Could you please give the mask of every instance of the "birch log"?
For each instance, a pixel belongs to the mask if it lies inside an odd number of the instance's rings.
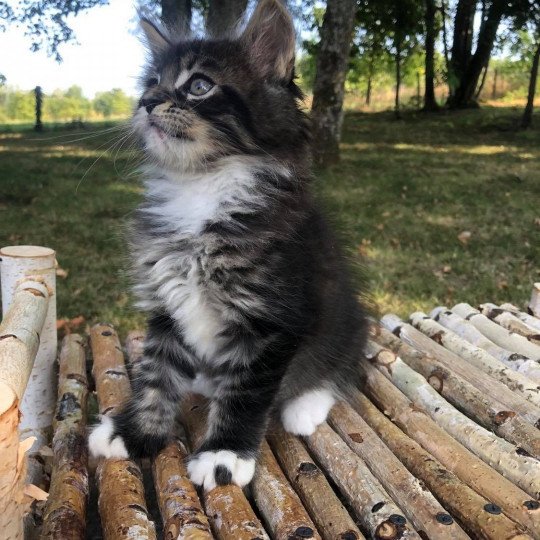
[[[527,357],[532,360],[536,361],[540,361],[540,347],[531,343],[524,337],[510,332],[491,321],[470,305],[466,303],[462,303],[455,305],[452,309],[453,312],[467,320],[481,332],[486,337],[501,347]]]
[[[408,345],[384,328],[377,326],[372,328],[373,339],[378,343],[393,350],[410,367],[425,377],[429,384],[448,401],[487,428],[492,430],[500,436],[517,445],[532,456],[540,460],[540,431],[527,422],[513,411],[507,409],[495,398],[480,391],[464,379],[450,371],[446,366]]]
[[[372,401],[391,418],[393,422],[459,478],[484,497],[497,505],[510,518],[526,527],[533,537],[540,538],[540,514],[536,508],[536,503],[523,491],[490,467],[449,435],[445,431],[429,418],[423,410],[416,406],[407,398],[373,366],[365,362],[360,365],[366,376],[366,392]]]
[[[208,519],[203,510],[195,488],[189,479],[185,464],[187,457],[187,450],[181,441],[173,441],[154,458],[152,469],[159,507],[163,520],[163,533],[165,539],[212,540],[212,536]]]
[[[312,453],[332,478],[349,504],[353,509],[365,529],[374,539],[389,539],[408,538],[421,539],[405,517],[404,513],[393,501],[366,465],[327,424],[323,423],[318,428],[306,441]]]
[[[204,493],[204,503],[214,534],[218,540],[252,540],[256,538],[263,540],[269,540],[269,537],[246,498],[241,488],[235,485],[218,486],[209,492]],[[206,415],[207,403],[205,399],[200,396],[191,394],[185,398],[182,405],[182,417],[191,447],[196,448],[203,439],[206,429]]]
[[[42,330],[49,300],[48,290],[42,283],[27,281],[19,284],[8,309],[0,326],[0,529],[5,540],[22,540],[24,535],[23,518],[33,500],[26,485],[27,459],[26,454],[35,441],[35,437],[30,437],[20,442],[18,426],[20,417],[19,403],[23,396],[32,368],[39,344],[39,336]]]
[[[503,384],[490,377],[486,377],[482,371],[468,363],[459,356],[446,349],[410,325],[405,323],[399,317],[390,314],[384,316],[381,320],[381,324],[411,346],[434,357],[452,371],[462,377],[481,391],[489,395],[495,395],[500,402],[507,408],[519,414],[527,421],[533,425],[538,423],[540,416],[540,409],[513,392]]]
[[[499,309],[506,311],[512,314],[520,320],[525,323],[529,326],[536,329],[536,330],[540,331],[540,319],[533,316],[527,313],[522,312],[515,306],[509,303],[504,303],[499,306]]]
[[[490,340],[468,321],[443,307],[439,307],[432,310],[430,316],[442,325],[451,330],[468,342],[481,348],[510,368],[530,378],[538,378],[538,368],[537,363],[533,360],[529,359],[525,356],[503,348]]]
[[[399,502],[401,507],[416,529],[425,533],[427,537],[442,540],[464,540],[468,537],[445,510],[419,480],[414,477],[380,439],[364,420],[347,404],[340,402],[334,406],[329,417],[329,423],[345,441],[349,447],[361,457],[375,476],[394,500]]]
[[[506,539],[521,540],[531,537],[503,513],[495,514],[488,513],[485,508],[490,502],[472,489],[446,468],[412,439],[406,435],[380,412],[363,394],[357,392],[352,402],[354,407],[388,447],[413,474],[426,485],[426,486],[460,522],[469,534],[476,539],[486,539],[495,540]]]
[[[512,313],[501,309],[494,304],[486,303],[480,306],[481,313],[501,326],[510,332],[518,334],[524,337],[529,341],[536,345],[540,345],[540,331],[517,317]]]
[[[534,283],[532,292],[531,293],[531,298],[529,302],[528,309],[530,314],[537,318],[540,318],[540,282],[536,282],[538,283]]]
[[[88,388],[86,370],[86,359],[82,336],[72,334],[65,337],[62,344],[59,360],[58,402],[53,423],[54,435],[52,444],[53,452],[53,467],[48,501],[44,514],[44,521],[41,535],[41,539],[68,540],[79,540],[85,537],[86,525],[86,509],[88,494],[88,457],[86,439],[87,402]]]
[[[282,427],[276,424],[270,430],[268,434],[268,440],[281,466],[295,490],[299,495],[324,540],[364,540],[364,537],[326,479],[324,475],[311,458],[301,441],[295,436],[284,431]]]
[[[213,539],[208,519],[204,512],[195,487],[189,479],[186,464],[188,453],[184,444],[180,440],[175,440],[166,446],[154,459],[152,465],[153,478],[159,506],[163,522],[163,534],[165,539],[208,540]],[[134,365],[142,358],[144,346],[144,333],[139,331],[133,331],[128,334],[126,341],[126,350],[130,364]]]
[[[149,518],[146,506],[142,476],[139,466],[133,460],[101,459],[98,466],[96,475],[99,492],[98,504],[102,522],[102,529],[105,540],[120,540],[124,539],[155,540],[156,536],[154,524]],[[93,356],[93,372],[98,398],[100,415],[111,415],[128,399],[131,391],[123,355],[117,335],[112,325],[98,324],[91,328],[90,339]]]
[[[291,538],[312,538],[316,540],[322,540],[320,536],[298,496],[292,488],[280,468],[267,442],[263,441],[261,448],[256,470],[252,484],[252,490],[255,502],[274,539],[279,540],[287,540]]]
[[[413,326],[447,349],[451,351],[500,382],[535,405],[540,413],[540,386],[523,373],[515,371],[483,349],[467,341],[452,331],[432,319],[426,318],[417,314],[411,314],[411,321]],[[468,325],[466,321],[448,311],[439,311],[431,314],[437,319],[444,321],[453,319],[455,325],[460,323],[455,319],[460,319]],[[536,363],[527,360],[533,373],[537,368]],[[471,324],[472,330],[477,331]]]
[[[2,308],[4,315],[13,299],[13,295],[18,282],[30,277],[35,278],[44,283],[48,290],[50,299],[40,337],[39,347],[20,408],[22,415],[20,426],[21,437],[36,437],[32,453],[47,444],[56,402],[56,379],[55,366],[57,351],[56,312],[56,263],[54,250],[48,248],[35,246],[10,246],[0,249],[0,273],[2,297]],[[40,467],[36,467],[34,462],[30,475],[34,479],[38,477]]]
[[[374,363],[384,375],[416,405],[426,411],[435,422],[464,446],[535,499],[540,498],[540,462],[534,458],[518,454],[515,446],[500,438],[478,425],[447,402],[427,381],[424,377],[412,369],[392,352],[369,340],[365,351],[366,357]]]

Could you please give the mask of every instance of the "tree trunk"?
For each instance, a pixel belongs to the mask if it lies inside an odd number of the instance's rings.
[[[435,96],[434,80],[435,74],[434,61],[435,43],[437,35],[435,28],[435,18],[436,8],[434,0],[425,0],[425,22],[426,26],[425,59],[425,90],[423,111],[435,111],[439,109]]]
[[[36,86],[35,91],[35,112],[36,120],[34,130],[39,132],[43,131],[42,116],[42,108],[43,94],[41,86]]]
[[[454,23],[454,30],[450,68],[449,79],[452,90],[450,94],[453,94],[457,84],[462,78],[468,66],[471,57],[472,49],[473,27],[474,17],[477,3],[476,0],[460,0],[457,5]]]
[[[161,17],[164,24],[168,27],[183,34],[189,34],[191,26],[192,16],[192,0],[161,0],[162,13]]]
[[[450,73],[451,69],[450,64],[450,59],[448,47],[448,40],[446,22],[446,0],[441,0],[441,13],[442,23],[443,39],[443,43],[445,63],[447,78],[447,82],[450,95],[452,92],[453,87],[450,83]]]
[[[459,80],[459,83],[454,94],[449,100],[449,106],[452,108],[464,108],[478,106],[474,98],[479,79],[483,68],[488,63],[492,50],[498,28],[508,3],[503,0],[494,0],[488,11],[486,19],[481,28],[475,53],[468,63]]]
[[[521,122],[521,127],[525,129],[529,127],[532,123],[532,119],[537,78],[540,59],[540,40],[539,42],[534,55],[530,75],[527,103],[523,115]]]
[[[317,164],[324,166],[336,163],[339,159],[339,146],[343,117],[343,105],[345,86],[345,80],[348,69],[348,62],[352,39],[356,8],[356,0],[328,0],[327,6],[321,30],[320,50],[318,54],[312,108],[314,143],[313,141],[314,159]]]
[[[374,68],[374,60],[373,55],[371,55],[370,60],[368,72],[368,78],[366,92],[366,96],[365,103],[368,107],[371,103],[372,85],[373,74]]]
[[[401,119],[400,104],[400,98],[401,76],[401,39],[397,37],[396,42],[396,49],[395,60],[396,76],[395,99],[395,105],[394,110],[396,119]]]
[[[238,23],[242,18],[247,6],[247,0],[210,0],[206,22],[206,28],[208,33],[213,37],[222,37],[234,32]]]
[[[480,96],[482,92],[487,78],[489,59],[488,60],[488,64],[484,65],[481,81],[475,94],[475,100],[479,100]]]

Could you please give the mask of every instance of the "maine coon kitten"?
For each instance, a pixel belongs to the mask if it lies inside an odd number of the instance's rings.
[[[295,37],[291,19],[279,0],[261,0],[244,32],[234,39],[185,41],[168,35],[147,21],[141,22],[153,57],[146,76],[146,88],[132,121],[153,164],[146,172],[146,198],[137,212],[131,244],[140,306],[150,314],[143,360],[135,367],[132,397],[120,414],[105,418],[90,436],[90,450],[96,455],[121,458],[155,454],[168,442],[182,395],[192,390],[211,398],[208,430],[204,442],[188,463],[191,480],[207,489],[230,481],[244,487],[252,479],[258,449],[272,411],[278,413],[287,431],[308,436],[324,421],[337,396],[357,380],[357,365],[365,338],[366,323],[352,288],[343,258],[310,194],[308,121],[297,103],[302,95],[293,80]]]

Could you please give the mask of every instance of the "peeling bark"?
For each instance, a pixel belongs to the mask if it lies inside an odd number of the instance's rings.
[[[156,540],[154,523],[150,520],[146,504],[142,476],[139,466],[133,460],[101,459],[98,466],[96,475],[99,492],[98,504],[101,517],[104,540],[134,540]],[[129,397],[131,392],[129,380],[120,344],[114,328],[107,324],[98,324],[91,328],[90,339],[93,357],[93,374],[96,385],[100,413],[109,415],[122,406]]]
[[[357,392],[353,400],[354,407],[388,447],[400,460],[439,500],[444,501],[445,506],[460,522],[473,538],[497,540],[503,538],[522,540],[531,536],[523,534],[522,528],[502,513],[498,514],[490,514],[484,510],[489,500],[483,497],[446,468],[437,460],[387,418],[361,393]]]
[[[86,359],[82,336],[75,334],[64,337],[59,359],[59,369],[58,402],[53,426],[54,432],[52,447],[54,456],[49,497],[45,510],[41,539],[76,540],[84,538],[86,530],[86,508],[89,491],[88,484],[88,453],[86,441],[86,431],[88,387],[86,373]]]
[[[394,500],[399,500],[401,506],[406,515],[411,521],[417,531],[422,530],[430,538],[454,540],[469,538],[456,523],[444,524],[435,517],[443,515],[450,517],[430,492],[426,490],[424,485],[411,474],[400,461],[379,438],[364,420],[347,404],[340,402],[332,410],[329,417],[329,423],[345,441],[349,447],[361,457],[375,476]]]
[[[428,383],[424,377],[412,369],[398,357],[373,341],[369,341],[366,350],[366,356],[378,367],[380,372],[388,379],[411,400],[413,404],[421,408],[441,427],[450,435],[498,472],[518,486],[535,499],[540,498],[540,462],[534,458],[518,454],[515,446],[498,437],[474,422],[451,405]],[[383,363],[379,364],[377,358],[382,352],[393,355],[394,361],[389,365]]]
[[[531,343],[524,337],[510,332],[491,321],[467,303],[462,303],[452,307],[453,312],[467,320],[474,326],[487,338],[499,346],[518,354],[525,356],[537,362],[540,360],[540,347]]]
[[[303,536],[317,540],[322,540],[298,496],[292,488],[280,468],[267,442],[263,441],[252,486],[253,496],[259,510],[273,537],[279,540],[286,540]]]
[[[270,444],[280,464],[296,492],[298,493],[321,535],[326,540],[334,539],[365,540],[363,536],[326,479],[323,473],[313,461],[301,441],[296,437],[284,431],[281,426],[275,425],[270,430],[267,436]]]
[[[401,358],[410,367],[425,377],[430,385],[456,407],[482,425],[508,440],[540,460],[540,432],[535,427],[528,423],[513,411],[508,409],[493,396],[480,391],[460,376],[455,374],[443,364],[408,345],[383,328],[375,327],[373,339],[378,343],[389,348]]]
[[[531,498],[526,493],[494,470],[444,431],[426,413],[407,398],[375,367],[363,362],[360,366],[366,377],[366,392],[369,398],[392,419],[394,423],[460,479],[485,498],[499,506],[507,516],[524,526],[534,538],[540,538],[540,513],[536,510],[529,510],[525,503]],[[521,530],[516,525],[516,531]]]
[[[318,428],[316,432],[305,440],[312,453],[332,478],[356,514],[365,529],[375,539],[420,538],[405,517],[403,512],[393,501],[365,464],[327,424],[323,423]]]
[[[435,341],[394,315],[384,315],[381,320],[381,324],[411,346],[434,357],[455,373],[459,375],[481,391],[489,395],[494,395],[505,407],[518,413],[528,422],[534,426],[540,417],[540,408],[520,396],[502,383],[491,377],[486,377],[485,373],[456,354],[442,346],[438,343],[443,341],[444,334],[436,334],[438,342]]]

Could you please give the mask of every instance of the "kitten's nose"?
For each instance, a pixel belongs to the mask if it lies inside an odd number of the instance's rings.
[[[139,107],[143,107],[144,106],[148,114],[150,114],[154,108],[158,105],[165,102],[164,101],[164,100],[159,98],[155,96],[147,98],[142,98],[139,103]]]

